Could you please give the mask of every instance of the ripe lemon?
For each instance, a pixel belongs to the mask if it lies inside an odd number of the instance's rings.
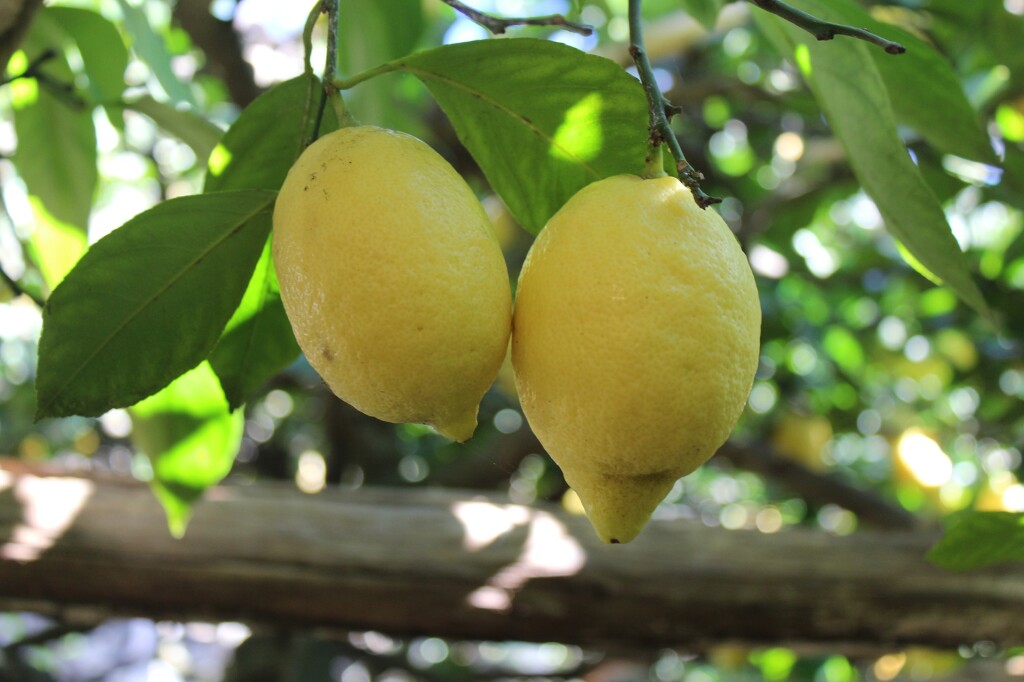
[[[479,401],[495,378],[507,349],[511,320],[511,293],[505,262],[487,216],[471,189],[450,165],[422,141],[405,134],[369,126],[343,128],[320,139],[306,149],[287,174],[274,209],[273,257],[284,307],[303,353],[335,394],[364,413],[386,421],[428,423],[445,436],[462,442],[474,432]]]
[[[569,200],[551,219],[535,241],[520,274],[513,324],[512,354],[518,392],[527,420],[580,499],[599,536],[606,542],[627,542],[637,535],[676,480],[702,465],[728,437],[745,405],[758,362],[761,312],[754,278],[737,240],[717,213],[697,207],[689,191],[673,177],[644,180],[635,176],[616,176],[590,184]]]

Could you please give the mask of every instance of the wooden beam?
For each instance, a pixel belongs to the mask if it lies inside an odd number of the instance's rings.
[[[969,573],[951,573],[928,564],[922,556],[935,536],[919,532],[861,532],[843,538],[800,528],[772,534],[711,528],[689,521],[654,521],[633,544],[605,547],[584,520],[552,506],[525,506],[470,492],[437,489],[365,490],[304,495],[287,486],[222,487],[212,490],[199,506],[183,541],[169,537],[163,514],[145,485],[0,470],[0,610],[25,609],[68,617],[83,613],[131,613],[157,618],[232,620],[480,639],[554,641],[601,647],[700,649],[719,642],[781,643],[853,650],[916,644],[946,647],[986,640],[1001,644],[1024,642],[1024,565],[1011,565]]]

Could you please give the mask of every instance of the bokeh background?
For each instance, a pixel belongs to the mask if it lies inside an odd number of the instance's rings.
[[[758,462],[786,459],[817,476],[837,478],[931,524],[969,509],[1024,511],[1024,316],[1024,183],[1024,6],[1022,0],[894,0],[864,3],[876,18],[899,25],[934,44],[952,64],[1005,166],[1000,168],[937,152],[905,130],[905,144],[944,206],[952,229],[1000,323],[996,327],[909,267],[858,183],[799,75],[752,25],[750,4],[647,0],[648,45],[665,95],[684,110],[674,124],[689,160],[706,174],[705,190],[725,199],[718,208],[738,236],[756,273],[764,316],[761,364],[745,413],[725,453],[678,484],[654,516],[775,533],[797,524],[840,535],[855,532],[863,520],[805,486],[796,492],[786,479],[758,473]],[[895,648],[863,656],[724,646],[695,654],[675,651],[605,652],[558,644],[401,639],[374,632],[328,637],[228,623],[165,623],[141,619],[113,620],[87,629],[25,612],[0,614],[0,679],[79,680],[394,680],[548,679],[725,681],[750,680],[966,679],[964,671],[986,670],[982,679],[1024,676],[1024,652],[977,644],[949,652]],[[0,455],[63,469],[150,479],[154,473],[141,415],[116,409],[97,419],[71,418],[34,423],[34,367],[41,324],[39,307],[19,289],[44,297],[84,247],[160,200],[200,192],[207,162],[140,113],[125,110],[123,131],[95,110],[99,182],[86,233],[61,223],[32,195],[9,159],[19,146],[11,112],[18,94],[13,83],[0,87],[0,265],[17,287],[0,286]],[[286,479],[307,495],[338,486],[443,486],[500,491],[516,502],[551,501],[578,512],[578,504],[522,418],[508,365],[482,403],[478,433],[466,446],[453,445],[423,426],[382,424],[334,399],[305,361],[298,360],[266,385],[244,410],[244,434],[227,485]],[[133,4],[108,0],[54,2],[98,11],[140,47],[126,19],[131,9],[148,19],[174,81],[134,53],[125,75],[131,91],[188,108],[223,129],[265,88],[302,72],[301,32],[310,6],[273,0],[146,0]],[[471,182],[495,223],[513,281],[533,238],[516,225],[423,87],[410,76],[392,74],[359,86],[345,96],[358,120],[411,132],[432,144]],[[392,0],[376,3],[342,3],[341,69],[348,75],[419,48],[488,37],[485,30],[435,0]],[[626,0],[595,0],[573,15],[597,29],[591,38],[548,28],[514,28],[511,34],[547,37],[627,63]],[[568,1],[476,0],[475,8],[511,17],[576,11]],[[324,62],[323,25],[316,30],[313,64]],[[75,54],[67,60],[81,85]]]

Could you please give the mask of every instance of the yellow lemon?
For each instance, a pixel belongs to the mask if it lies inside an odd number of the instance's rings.
[[[728,437],[745,405],[758,362],[761,312],[754,277],[737,240],[717,213],[697,207],[689,191],[673,177],[645,180],[635,176],[616,176],[590,184],[569,200],[550,220],[531,248],[519,279],[513,325],[513,362],[519,396],[527,420],[582,502],[599,536],[606,542],[627,542],[636,536],[677,479],[702,465]]]
[[[364,413],[386,421],[427,423],[449,438],[463,442],[475,431],[478,403],[495,378],[507,349],[511,319],[511,294],[505,262],[487,216],[471,189],[452,167],[424,142],[405,134],[369,126],[344,128],[321,138],[304,151],[289,172],[277,199],[274,213],[273,256],[284,306],[303,353],[335,394]]]

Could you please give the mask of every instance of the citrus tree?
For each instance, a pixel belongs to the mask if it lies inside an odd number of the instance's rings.
[[[192,505],[228,474],[293,477],[309,490],[330,483],[431,483],[502,488],[523,502],[548,498],[579,506],[556,467],[529,433],[531,424],[553,456],[567,412],[546,421],[516,396],[514,372],[531,365],[530,399],[560,388],[580,346],[593,358],[614,346],[616,331],[573,325],[538,341],[537,357],[498,368],[507,337],[494,341],[475,435],[462,447],[415,423],[387,426],[359,415],[332,398],[311,367],[355,407],[376,414],[336,386],[356,370],[330,375],[333,348],[305,344],[273,244],[284,232],[307,183],[283,189],[292,167],[316,175],[302,153],[342,131],[369,125],[423,138],[445,158],[372,149],[357,171],[323,186],[339,192],[321,219],[355,227],[325,240],[306,233],[296,272],[331,269],[332,253],[376,239],[381,247],[360,277],[330,284],[341,298],[380,271],[401,269],[406,297],[439,274],[412,264],[436,261],[411,235],[389,244],[379,227],[398,203],[452,166],[483,203],[508,266],[510,292],[530,245],[554,238],[544,227],[582,190],[609,197],[614,176],[643,177],[675,187],[696,221],[723,219],[747,255],[762,319],[759,354],[726,353],[735,324],[680,331],[681,366],[724,355],[706,368],[699,386],[737,374],[739,424],[713,464],[676,481],[710,456],[733,427],[733,413],[688,466],[663,465],[652,508],[690,512],[728,527],[770,529],[805,523],[850,533],[859,518],[831,503],[823,485],[876,490],[880,516],[948,521],[949,531],[930,556],[956,570],[1024,557],[1022,461],[1024,374],[1018,306],[1024,284],[1021,171],[1024,166],[1024,8],[1017,2],[778,0],[620,0],[514,3],[524,16],[511,16],[505,4],[392,0],[368,3],[322,1],[282,36],[245,13],[256,2],[193,3],[22,1],[1,33],[4,177],[4,381],[0,447],[28,459],[89,455],[151,482],[176,535],[184,534]],[[627,225],[616,251],[596,257],[585,226],[543,285],[549,291],[568,291],[568,272],[610,296],[624,279],[651,279],[657,267],[618,272],[626,248],[643,244],[642,226]],[[655,443],[630,434],[671,433],[676,403],[700,426],[712,401],[653,390],[606,437],[602,419],[573,423],[569,440]],[[672,364],[642,352],[622,355],[614,383],[646,387]],[[691,299],[746,286],[712,260],[689,271]],[[371,297],[348,318],[329,318],[325,334],[341,337],[383,308]],[[439,240],[436,258],[471,259],[473,234]],[[390,184],[405,188],[369,218],[356,202]],[[619,200],[592,210],[594,224],[647,211]],[[395,376],[433,376],[432,357],[409,357]],[[770,474],[765,459],[794,461],[806,484]],[[653,319],[660,330],[693,313],[688,308]],[[396,423],[431,420],[396,411],[377,415]],[[701,245],[682,247],[679,267],[690,267]],[[511,314],[497,295],[474,305]],[[470,353],[445,340],[450,356]],[[598,300],[588,320],[608,313]],[[304,315],[319,325],[315,304]]]

